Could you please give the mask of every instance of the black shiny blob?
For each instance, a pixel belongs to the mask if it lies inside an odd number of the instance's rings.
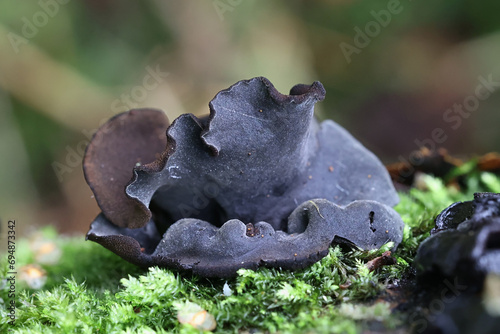
[[[500,274],[500,194],[490,193],[476,193],[473,201],[453,204],[436,217],[436,227],[431,231],[431,236],[420,245],[414,263],[419,281],[425,283],[439,282],[445,278],[451,279],[458,278],[472,289],[480,289],[487,274],[491,273]]]

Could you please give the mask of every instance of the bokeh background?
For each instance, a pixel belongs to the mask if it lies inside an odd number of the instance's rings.
[[[343,125],[387,163],[407,159],[418,146],[416,141],[432,140],[432,132],[440,128],[446,137],[440,145],[456,156],[470,157],[499,149],[499,133],[500,79],[500,1],[444,0],[439,1],[409,0],[306,0],[298,1],[216,0],[175,1],[61,0],[21,1],[0,1],[0,219],[15,219],[23,234],[42,225],[53,225],[63,233],[84,233],[99,210],[83,177],[81,162],[84,147],[93,131],[113,114],[135,107],[153,107],[163,109],[171,120],[183,113],[206,114],[208,103],[217,92],[240,80],[258,76],[268,77],[282,93],[286,93],[294,84],[321,81],[327,90],[327,98],[316,107],[319,119],[331,118]],[[474,99],[483,80],[490,81],[488,95],[484,100]],[[152,71],[158,74],[156,87],[146,89],[143,82]],[[471,111],[460,114],[448,110],[468,104]]]

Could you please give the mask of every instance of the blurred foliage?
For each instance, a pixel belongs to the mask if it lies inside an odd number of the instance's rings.
[[[332,118],[344,126],[385,161],[392,162],[418,148],[414,141],[430,138],[431,131],[438,127],[445,129],[448,139],[442,145],[455,154],[483,153],[498,149],[499,134],[493,124],[498,124],[499,93],[492,94],[456,131],[443,121],[443,112],[473,93],[478,83],[478,76],[500,78],[500,66],[497,61],[500,23],[496,17],[500,3],[492,1],[450,0],[435,2],[397,0],[275,1],[145,1],[91,0],[79,1],[43,0],[39,1],[4,1],[0,3],[0,140],[0,157],[8,163],[0,172],[0,212],[7,218],[17,217],[26,230],[32,225],[55,224],[60,231],[84,231],[98,209],[84,181],[80,166],[70,166],[63,175],[54,170],[54,162],[68,166],[71,150],[77,151],[102,122],[127,107],[114,108],[112,103],[141,84],[149,68],[158,66],[170,75],[156,88],[132,104],[138,107],[163,108],[171,120],[185,112],[200,114],[208,112],[207,102],[218,92],[239,80],[261,75],[267,77],[284,93],[294,84],[320,80],[327,89],[327,99],[318,105],[317,115],[321,118]],[[369,43],[347,61],[340,47],[341,43],[355,44],[356,27],[365,32],[367,24],[375,20],[374,14],[386,10],[392,2],[401,8]]]

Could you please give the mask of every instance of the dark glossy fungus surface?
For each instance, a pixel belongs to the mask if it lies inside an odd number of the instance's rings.
[[[314,117],[314,104],[325,97],[325,91],[320,82],[292,87],[290,95],[280,94],[267,79],[260,77],[239,82],[218,94],[210,103],[210,115],[201,119],[189,114],[182,115],[171,124],[162,138],[158,139],[158,130],[166,128],[166,121],[149,122],[163,117],[135,111],[122,114],[110,120],[104,127],[112,128],[124,119],[123,131],[108,131],[103,135],[96,135],[87,152],[108,152],[103,147],[116,147],[117,153],[86,156],[84,166],[86,176],[103,211],[92,224],[87,236],[128,260],[139,265],[158,265],[191,271],[206,276],[231,276],[240,268],[277,267],[296,269],[311,264],[324,256],[332,242],[344,242],[366,249],[376,248],[392,240],[396,245],[402,240],[403,222],[391,207],[398,203],[398,197],[386,170],[379,160],[345,130],[331,120],[318,124]],[[102,164],[126,171],[111,191],[107,191],[112,172],[106,171],[105,177],[92,177]],[[128,130],[132,112],[140,128]],[[161,153],[157,145],[164,145]],[[126,158],[116,157],[122,153]],[[134,164],[140,158],[141,164]],[[125,144],[115,144],[123,140]]]
[[[469,285],[478,288],[482,286],[485,275],[489,273],[500,274],[500,194],[488,193],[476,193],[473,201],[453,204],[442,212],[436,219],[436,226],[431,236],[420,245],[415,261],[415,265],[419,279],[423,282],[439,281],[444,278],[458,278]]]

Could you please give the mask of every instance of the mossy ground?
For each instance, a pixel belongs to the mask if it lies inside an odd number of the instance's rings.
[[[7,305],[10,301],[7,282],[3,280],[0,286],[0,332],[33,333],[200,333],[190,325],[178,323],[177,315],[189,302],[197,304],[214,316],[217,323],[216,332],[224,332],[339,333],[357,333],[369,328],[384,332],[407,326],[404,313],[392,310],[396,303],[385,297],[388,286],[404,277],[411,277],[411,264],[421,241],[425,239],[433,225],[435,215],[455,201],[471,200],[476,191],[500,192],[500,179],[491,173],[469,172],[460,191],[453,187],[445,187],[441,180],[426,175],[419,181],[425,190],[412,189],[409,193],[400,193],[401,201],[396,208],[406,223],[403,242],[394,254],[398,262],[394,265],[382,267],[371,273],[364,264],[392,246],[388,244],[375,252],[349,251],[333,248],[325,258],[307,269],[296,272],[262,269],[256,271],[240,270],[238,277],[230,280],[210,279],[181,275],[165,269],[153,268],[144,270],[129,264],[99,245],[84,241],[83,237],[73,238],[57,236],[51,229],[42,230],[43,238],[53,240],[62,251],[62,258],[54,265],[43,265],[48,278],[43,288],[38,290],[28,289],[18,278],[16,292],[16,325],[9,324]],[[26,239],[18,242],[16,252],[16,267],[35,262],[35,256],[29,245],[30,241]],[[231,295],[223,293],[226,282],[231,290]],[[2,267],[2,278],[8,271],[4,260]]]

